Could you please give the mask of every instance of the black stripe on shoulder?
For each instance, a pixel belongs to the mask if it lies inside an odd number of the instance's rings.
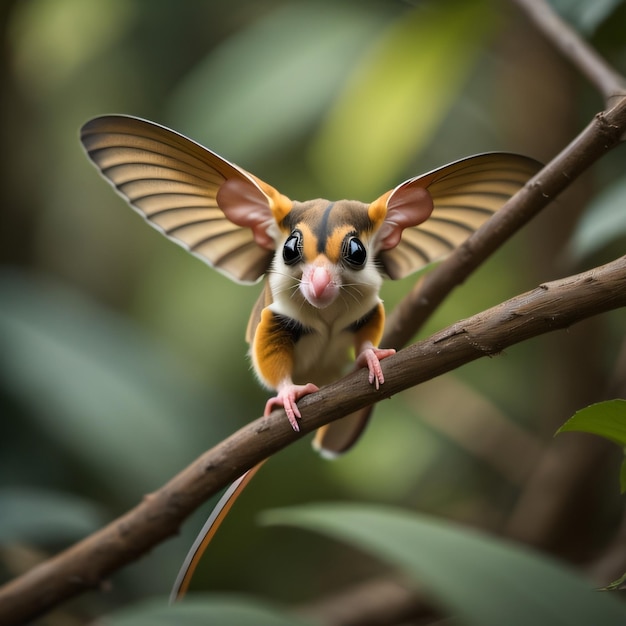
[[[281,330],[290,336],[293,343],[296,343],[303,335],[310,334],[312,330],[294,319],[287,316],[274,313],[273,316],[275,325]]]

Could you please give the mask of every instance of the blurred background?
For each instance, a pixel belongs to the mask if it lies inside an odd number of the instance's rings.
[[[176,2],[129,0],[4,0],[0,12],[3,36],[0,68],[0,580],[6,580],[118,516],[206,450],[261,413],[267,396],[251,373],[244,336],[247,320],[260,288],[234,284],[148,227],[99,177],[78,142],[79,126],[95,115],[122,112],[156,121],[191,137],[298,200],[314,197],[373,199],[405,179],[472,153],[504,149],[547,161],[560,151],[604,105],[595,90],[560,58],[511,3],[488,0],[465,2],[218,0]],[[604,549],[620,523],[619,449],[590,436],[553,433],[578,409],[605,398],[624,396],[624,311],[618,311],[515,347],[498,357],[477,362],[383,403],[358,447],[336,462],[322,461],[304,440],[275,456],[252,482],[209,549],[193,587],[251,593],[278,602],[306,604],[379,573],[381,566],[357,553],[295,530],[258,527],[257,513],[279,505],[325,500],[382,502],[439,515],[508,536],[585,566],[602,582],[613,577]],[[423,335],[550,280],[587,269],[624,253],[626,223],[625,149],[610,153],[451,295],[425,328]],[[188,548],[210,510],[210,502],[184,525],[181,535],[113,577],[105,593],[87,594],[41,622],[77,624],[143,597],[168,593]],[[560,1],[559,9],[621,72],[626,69],[625,3]],[[385,285],[382,295],[389,311],[413,285],[412,278]]]

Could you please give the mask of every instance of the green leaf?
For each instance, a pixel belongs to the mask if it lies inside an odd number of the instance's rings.
[[[599,194],[592,201],[577,225],[569,246],[570,255],[576,260],[581,260],[601,250],[621,237],[626,237],[626,177],[622,177]]]
[[[304,621],[258,601],[240,596],[233,596],[206,594],[199,594],[172,605],[167,605],[164,601],[154,599],[145,601],[106,617],[98,622],[105,626],[205,626],[212,624],[223,626],[311,626],[311,621]]]
[[[319,532],[369,552],[402,569],[425,588],[463,624],[478,626],[558,626],[588,626],[593,623],[608,626],[623,626],[626,622],[626,608],[612,597],[596,593],[584,578],[554,561],[531,551],[528,547],[517,546],[444,521],[389,508],[363,505],[333,504],[321,504],[289,509],[279,509],[266,513],[263,518],[266,523],[291,525]]]
[[[343,196],[375,199],[372,194],[379,193],[392,183],[415,155],[425,148],[462,89],[494,24],[494,12],[489,1],[430,3],[425,7],[421,5],[386,29],[362,60],[328,116],[312,149],[312,163],[325,185]]]
[[[594,404],[578,411],[559,429],[556,434],[575,431],[584,432],[601,436],[621,446],[626,448],[626,400],[616,399]]]
[[[626,400],[617,399],[594,404],[577,412],[558,430],[556,434],[564,432],[583,432],[601,436],[621,446],[626,448]],[[620,468],[620,487],[621,493],[626,493],[626,456]]]

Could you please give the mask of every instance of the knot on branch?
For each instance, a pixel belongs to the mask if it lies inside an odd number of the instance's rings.
[[[499,346],[489,343],[489,344],[482,340],[477,339],[473,333],[468,331],[464,335],[469,344],[483,355],[490,357],[502,355],[503,348]]]
[[[607,111],[600,111],[595,116],[595,125],[598,133],[602,136],[606,137],[608,145],[614,145],[623,139],[624,134],[620,126],[607,119]],[[620,101],[624,99],[624,96],[619,98]]]

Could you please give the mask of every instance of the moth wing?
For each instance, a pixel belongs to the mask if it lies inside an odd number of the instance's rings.
[[[490,217],[541,168],[541,164],[531,158],[509,153],[487,153],[462,159],[402,183],[392,193],[410,186],[424,187],[431,195],[434,207],[431,216],[419,225],[404,229],[399,244],[381,252],[379,258],[387,275],[393,279],[400,279],[447,255],[461,244]]]
[[[256,244],[251,228],[243,228],[229,221],[217,204],[216,195],[221,185],[228,179],[239,179],[247,183],[252,194],[258,193],[258,201],[268,203],[268,199],[253,176],[197,143],[165,127],[135,117],[111,115],[94,118],[82,127],[80,137],[87,154],[102,174],[128,202],[136,210],[154,227],[166,236],[235,281],[243,283],[253,283],[259,280],[268,269],[273,255],[272,251]]]

